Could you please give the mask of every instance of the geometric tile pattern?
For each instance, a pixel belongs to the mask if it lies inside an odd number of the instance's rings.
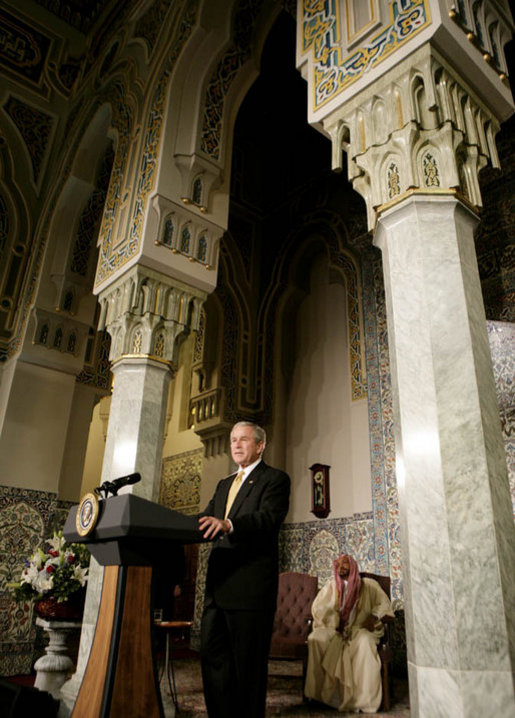
[[[26,80],[33,91],[40,85],[46,62],[48,51],[51,45],[51,39],[37,31],[31,26],[25,23],[19,18],[2,9],[0,13],[0,22],[3,40],[0,47],[0,65],[15,73]]]
[[[484,302],[487,319],[508,322],[515,322],[515,131],[515,115],[503,124],[496,140],[502,169],[486,168],[480,173],[479,177],[484,206],[481,212],[481,219],[474,237]]]
[[[371,512],[356,514],[349,518],[328,519],[292,524],[286,524],[281,528],[279,550],[279,559],[280,571],[296,571],[313,575],[318,577],[320,586],[324,585],[332,576],[332,561],[343,552],[350,553],[356,560],[361,570],[375,572],[373,533],[373,518]]]
[[[499,408],[503,436],[506,454],[513,512],[515,518],[515,324],[506,322],[488,321],[487,325]]]
[[[393,52],[397,50],[431,22],[428,0],[393,0],[389,4],[389,24],[384,25],[361,46],[353,47],[352,51],[342,50],[340,34],[343,23],[340,17],[340,3],[329,0],[303,0],[301,13],[302,37],[300,51],[304,54],[311,51],[313,77],[310,82],[313,91],[312,106],[314,112],[364,75],[369,70],[383,61]]]
[[[167,507],[188,515],[192,515],[200,512],[200,493],[202,462],[204,452],[201,448],[164,458],[162,464],[162,473],[159,503]]]
[[[131,139],[130,131],[134,120],[126,103],[122,91],[120,99],[114,107],[123,120],[119,142],[100,233],[100,255],[95,282],[96,287],[103,282],[137,253],[140,244],[147,202],[156,181],[159,150],[166,107],[167,91],[172,70],[177,59],[192,30],[196,18],[197,4],[196,0],[187,0],[183,8],[181,22],[177,24],[177,34],[167,56],[165,65],[154,88],[152,99],[144,124],[144,132],[136,184],[134,190],[133,207],[129,233],[123,241],[114,246],[116,239],[113,235],[115,220],[121,210],[120,199],[129,194],[124,186],[127,181],[127,159],[131,156],[129,144]]]
[[[10,96],[4,106],[5,110],[15,124],[23,139],[31,161],[33,172],[34,183],[38,183],[47,147],[53,124],[53,118],[50,116]]]
[[[226,50],[224,55],[218,63],[208,83],[205,94],[204,102],[203,121],[201,133],[201,151],[215,159],[219,159],[221,143],[221,133],[223,120],[224,102],[230,87],[238,72],[247,60],[250,54],[253,25],[264,0],[241,0],[237,4],[233,13],[232,42]]]
[[[393,416],[385,301],[381,254],[379,250],[371,246],[361,253],[366,355],[366,364],[368,391],[369,438],[371,464],[371,475],[376,573],[390,576],[392,580],[392,596],[399,599],[402,595],[401,550],[399,536],[399,514],[395,470],[395,448],[393,434]]]

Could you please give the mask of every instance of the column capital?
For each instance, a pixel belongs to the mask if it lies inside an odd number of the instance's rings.
[[[323,122],[324,128],[331,138],[333,146],[333,169],[341,171],[343,150],[348,154],[348,176],[354,187],[366,200],[368,227],[374,226],[378,209],[413,189],[422,189],[426,192],[458,191],[470,205],[479,207],[482,203],[478,177],[479,171],[488,164],[500,167],[494,138],[499,128],[499,122],[490,109],[472,91],[434,47],[426,44],[384,74],[380,79],[357,94],[343,106],[332,112]]]
[[[439,207],[444,203],[450,202],[454,205],[460,205],[467,214],[471,215],[477,223],[481,218],[477,207],[473,205],[457,190],[453,188],[426,190],[418,188],[412,188],[394,198],[394,199],[376,208],[375,213],[375,223],[374,230],[376,230],[380,224],[388,223],[390,216],[395,222],[399,211],[403,211],[410,205],[419,204],[439,203]],[[380,246],[375,233],[373,242],[376,246]]]
[[[180,335],[198,329],[201,307],[207,296],[205,292],[143,266],[137,264],[100,293],[99,300],[101,311],[99,329],[107,329],[112,338],[110,356],[112,363],[124,359],[146,358],[175,367],[178,344],[177,340]]]

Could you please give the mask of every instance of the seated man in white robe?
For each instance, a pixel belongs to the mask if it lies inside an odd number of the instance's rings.
[[[377,645],[384,631],[381,619],[386,616],[394,617],[390,600],[375,580],[360,577],[358,566],[353,558],[345,554],[334,560],[334,578],[321,589],[312,605],[313,623],[314,627],[308,638],[308,664],[305,688],[306,696],[342,711],[376,713],[381,703],[382,693],[380,670],[381,666]]]

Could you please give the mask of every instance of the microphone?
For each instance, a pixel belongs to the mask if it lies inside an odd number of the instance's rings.
[[[104,481],[99,488],[98,486],[94,491],[99,495],[104,494],[104,498],[108,498],[108,495],[117,496],[119,489],[125,486],[137,483],[141,480],[141,476],[139,472],[135,472],[128,475],[120,477],[111,481]]]

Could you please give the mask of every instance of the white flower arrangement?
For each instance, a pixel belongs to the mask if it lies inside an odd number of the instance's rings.
[[[59,602],[67,601],[70,596],[84,587],[88,579],[88,571],[90,556],[89,552],[83,544],[67,544],[61,532],[54,532],[53,537],[45,541],[48,547],[45,551],[39,547],[26,561],[18,583],[9,584],[17,601],[37,600],[52,596]]]

